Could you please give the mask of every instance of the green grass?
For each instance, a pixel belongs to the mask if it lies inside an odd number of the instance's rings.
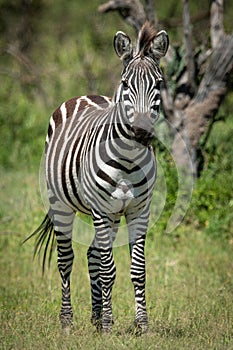
[[[75,257],[72,278],[72,299],[74,311],[74,328],[69,336],[64,336],[61,331],[58,318],[61,299],[60,280],[56,266],[56,259],[54,255],[51,268],[42,279],[40,266],[37,259],[32,263],[33,241],[21,246],[22,239],[37,227],[44,215],[38,188],[38,178],[36,173],[26,171],[1,173],[0,210],[0,264],[1,268],[0,283],[0,349],[135,349],[233,349],[233,240],[213,237],[189,226],[181,226],[172,235],[163,235],[154,228],[150,231],[146,245],[147,277],[147,300],[150,323],[150,332],[142,337],[137,337],[128,332],[134,321],[134,309],[133,290],[129,274],[129,260],[128,247],[124,246],[114,249],[114,253],[117,270],[117,277],[113,292],[113,307],[115,322],[112,334],[108,336],[101,336],[96,333],[90,322],[91,311],[89,282],[87,270],[86,246],[74,243]]]

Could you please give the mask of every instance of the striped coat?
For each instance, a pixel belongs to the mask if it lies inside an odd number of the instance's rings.
[[[70,276],[73,261],[72,236],[73,220],[77,211],[91,215],[95,226],[95,237],[87,252],[92,298],[92,321],[97,328],[107,332],[111,330],[113,321],[111,295],[116,273],[112,249],[112,244],[115,238],[121,217],[125,216],[128,228],[131,263],[131,277],[134,287],[136,308],[135,325],[141,332],[148,328],[145,294],[145,267],[144,246],[149,217],[149,208],[156,177],[156,166],[154,154],[151,144],[154,136],[154,123],[157,117],[160,101],[159,87],[163,77],[158,64],[161,57],[165,55],[168,47],[168,38],[165,30],[157,33],[147,21],[139,34],[136,47],[132,45],[129,37],[124,32],[118,32],[114,39],[114,46],[117,54],[123,61],[124,66],[120,83],[112,100],[104,96],[84,96],[72,99],[62,104],[53,114],[50,120],[45,149],[45,166],[48,196],[50,208],[42,224],[31,236],[36,236],[35,252],[40,251],[45,241],[44,265],[46,254],[50,249],[49,258],[56,238],[58,257],[58,267],[62,281],[62,305],[60,315],[62,327],[66,329],[72,322],[72,309],[70,299]]]

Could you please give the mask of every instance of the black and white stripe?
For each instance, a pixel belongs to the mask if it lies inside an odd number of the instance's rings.
[[[144,246],[149,217],[149,208],[156,176],[156,165],[153,151],[150,145],[154,135],[153,125],[158,113],[160,99],[159,86],[163,78],[157,62],[167,52],[168,40],[166,32],[162,31],[157,34],[147,22],[140,32],[136,49],[132,47],[129,37],[121,31],[117,33],[114,40],[114,46],[117,53],[122,59],[124,64],[121,81],[112,100],[103,96],[84,96],[72,99],[62,104],[51,117],[46,141],[45,157],[46,161],[46,176],[50,209],[43,223],[35,233],[37,237],[36,250],[40,250],[48,233],[45,256],[49,246],[53,228],[56,235],[58,255],[58,266],[62,281],[62,305],[60,315],[62,326],[65,327],[72,322],[72,310],[70,300],[70,276],[73,261],[72,238],[72,228],[75,212],[79,211],[92,216],[96,232],[94,240],[87,253],[92,295],[92,322],[105,331],[111,330],[113,319],[111,301],[111,294],[116,272],[112,249],[112,244],[117,232],[121,216],[125,216],[128,228],[131,263],[131,278],[134,285],[136,308],[135,325],[142,330],[147,327],[148,322],[147,317],[145,295],[145,267]]]

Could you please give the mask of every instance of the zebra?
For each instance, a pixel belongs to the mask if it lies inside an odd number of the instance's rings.
[[[112,310],[111,296],[116,273],[113,255],[113,245],[122,215],[127,221],[129,245],[131,261],[130,273],[135,295],[135,328],[142,332],[148,329],[148,320],[145,295],[145,259],[144,248],[149,216],[149,209],[156,177],[156,163],[153,149],[151,145],[154,135],[154,123],[158,116],[160,101],[160,85],[164,78],[158,62],[167,52],[169,41],[166,31],[158,31],[147,21],[141,29],[134,46],[128,35],[121,31],[116,33],[113,44],[117,55],[123,61],[123,69],[120,82],[112,99],[101,95],[90,95],[73,98],[61,104],[51,116],[45,146],[45,167],[49,208],[44,220],[37,230],[27,238],[36,237],[34,254],[39,253],[44,245],[43,268],[44,271],[47,254],[50,261],[53,248],[57,243],[58,267],[62,284],[62,300],[60,314],[60,320],[63,330],[72,326],[72,312],[70,286],[70,277],[74,255],[72,247],[72,232],[73,222],[77,211],[92,216],[96,235],[87,251],[92,303],[91,323],[103,332],[111,332],[114,321]]]

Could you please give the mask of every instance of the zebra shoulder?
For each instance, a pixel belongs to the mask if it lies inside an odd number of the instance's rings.
[[[50,119],[47,136],[47,140],[49,140],[55,129],[59,127],[63,123],[65,123],[67,119],[75,115],[77,115],[87,108],[91,108],[90,107],[99,109],[104,108],[112,103],[112,98],[100,95],[89,95],[87,96],[80,96],[72,98],[64,102],[55,110]]]

